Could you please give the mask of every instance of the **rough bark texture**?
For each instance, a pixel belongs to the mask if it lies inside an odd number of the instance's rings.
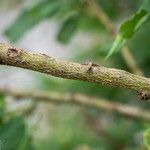
[[[52,102],[58,104],[64,103],[71,104],[75,104],[81,106],[79,105],[86,107],[90,107],[98,110],[102,110],[119,114],[120,115],[125,116],[131,118],[138,119],[150,122],[150,112],[145,110],[139,109],[141,108],[125,105],[119,103],[111,102],[107,100],[101,98],[97,98],[79,94],[60,93],[56,92],[42,91],[26,91],[11,89],[4,88],[0,88],[0,93],[6,94],[7,95],[11,95],[19,99],[20,98],[31,98],[31,99],[43,101],[48,102]]]
[[[122,70],[110,68],[102,67],[103,66],[91,65],[89,68],[89,65],[70,62],[53,58],[48,56],[44,54],[40,54],[30,53],[26,51],[12,47],[12,46],[5,44],[0,44],[0,64],[2,65],[6,65],[19,67],[48,74],[53,76],[58,77],[77,80],[90,82],[97,83],[104,85],[116,87],[125,88],[135,90],[140,92],[142,91],[146,91],[150,94],[150,79],[148,78],[133,74]]]

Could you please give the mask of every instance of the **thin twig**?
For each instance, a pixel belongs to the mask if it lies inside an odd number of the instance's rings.
[[[114,38],[116,37],[117,33],[116,29],[113,23],[108,16],[103,10],[99,4],[94,0],[86,0],[89,8],[90,8],[91,11],[93,15],[97,17],[100,22],[103,23],[108,32],[110,32]],[[143,75],[142,71],[141,70],[138,66],[133,56],[128,47],[129,46],[125,46],[122,50],[122,55],[129,68],[130,68],[132,72],[139,75]]]
[[[17,99],[22,98],[30,98],[38,101],[52,102],[58,104],[64,103],[75,104],[80,106],[89,107],[99,110],[102,110],[119,114],[120,115],[125,116],[129,118],[133,118],[148,121],[150,121],[150,112],[145,110],[139,109],[141,108],[126,105],[118,103],[112,102],[106,100],[101,98],[101,99],[84,95],[78,94],[61,93],[45,91],[27,91],[19,90],[4,88],[1,87],[0,89],[0,93],[2,93],[6,95],[11,95],[15,97],[17,97]]]

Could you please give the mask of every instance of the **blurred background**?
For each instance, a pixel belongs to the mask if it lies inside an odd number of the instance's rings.
[[[0,0],[0,43],[7,43],[29,51],[43,53],[58,58],[81,63],[92,62],[100,65],[124,70],[132,72],[123,58],[121,52],[116,53],[106,60],[105,58],[114,41],[113,35],[109,32],[101,19],[96,15],[98,10],[102,9],[105,14],[115,26],[116,32],[121,23],[137,11],[144,0],[94,0],[94,5],[89,5],[88,0],[4,0]],[[96,110],[91,108],[79,107],[73,104],[69,105],[65,104],[57,105],[52,103],[48,104],[42,102],[34,104],[32,110],[27,113],[19,113],[25,108],[33,104],[28,98],[22,101],[16,102],[14,96],[5,97],[7,104],[7,111],[11,111],[10,116],[22,116],[25,121],[26,129],[26,133],[29,139],[26,143],[27,149],[44,150],[144,150],[143,131],[149,127],[148,123],[143,121],[129,118],[111,113],[106,111]],[[52,92],[68,93],[78,93],[105,99],[112,102],[118,102],[132,106],[136,106],[148,110],[150,104],[146,101],[138,101],[137,93],[126,89],[108,87],[100,85],[77,81],[62,79],[27,70],[12,67],[0,66],[0,85],[11,88],[16,88],[20,90],[40,90]],[[150,20],[145,23],[127,43],[136,62],[143,72],[146,77],[150,76],[150,53],[149,49],[150,45]]]

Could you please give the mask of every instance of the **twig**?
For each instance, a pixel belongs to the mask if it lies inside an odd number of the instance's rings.
[[[66,103],[75,104],[80,106],[90,107],[98,110],[102,110],[119,114],[120,115],[125,116],[129,118],[142,119],[140,120],[150,121],[150,112],[145,110],[139,109],[141,108],[125,105],[118,103],[108,101],[104,99],[102,99],[91,97],[85,95],[77,94],[61,93],[45,91],[25,91],[12,89],[2,88],[1,86],[0,90],[0,94],[1,93],[8,95],[11,95],[15,97],[17,97],[17,99],[22,98],[30,98],[36,100],[48,102],[52,102],[57,104]]]
[[[97,17],[100,22],[103,23],[108,32],[110,32],[114,38],[115,38],[117,34],[116,29],[114,25],[107,15],[103,10],[99,4],[96,4],[98,3],[94,0],[86,0],[89,8],[90,8],[91,11],[93,15]],[[143,74],[139,67],[138,67],[134,58],[132,55],[132,54],[127,46],[125,46],[122,51],[122,55],[125,61],[133,73],[140,75],[144,75]]]
[[[146,92],[150,93],[150,78],[148,78],[133,74],[122,70],[110,68],[106,68],[106,67],[92,65],[90,71],[89,70],[89,66],[80,64],[57,59],[48,56],[44,54],[34,53],[27,52],[23,50],[11,47],[10,45],[4,44],[0,44],[0,64],[2,65],[6,65],[19,67],[24,68],[31,70],[36,71],[47,74],[57,77],[77,80],[90,82],[94,83],[98,83],[104,85],[123,88],[131,89],[139,92],[144,91],[148,91]]]

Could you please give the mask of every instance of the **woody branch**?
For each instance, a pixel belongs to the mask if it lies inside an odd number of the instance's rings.
[[[36,71],[47,74],[57,77],[77,80],[95,83],[108,86],[117,87],[135,90],[136,91],[144,93],[144,95],[142,95],[142,99],[145,99],[149,98],[150,88],[150,78],[148,78],[130,73],[122,70],[112,68],[108,68],[91,64],[91,66],[85,64],[81,64],[67,61],[53,58],[44,54],[36,53],[32,53],[25,51],[21,49],[15,48],[9,45],[5,44],[0,44],[0,64],[2,65],[6,65],[24,68],[31,70]]]

